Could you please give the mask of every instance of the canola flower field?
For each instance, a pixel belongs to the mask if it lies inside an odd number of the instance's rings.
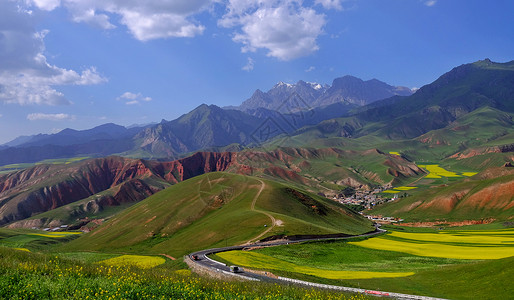
[[[449,171],[443,168],[436,164],[432,164],[428,165],[419,165],[417,166],[424,169],[429,173],[423,178],[430,179],[439,179],[444,177],[451,178],[469,177],[473,176],[477,174],[476,172],[462,172],[459,174],[455,172]],[[418,188],[414,186],[401,186],[397,187],[383,191],[382,193],[391,194],[396,194],[414,189]],[[391,155],[395,153],[390,152]]]
[[[97,263],[113,266],[119,267],[117,266],[134,266],[138,267],[142,269],[147,269],[155,267],[164,264],[166,260],[162,257],[153,256],[131,255],[123,255],[101,261]]]
[[[474,172],[464,172],[460,174],[460,175],[456,173],[445,169],[436,164],[431,164],[433,165],[418,165],[418,167],[425,169],[430,173],[424,178],[429,178],[436,179],[444,177],[460,177],[465,176],[469,177],[474,175],[478,173]]]
[[[226,282],[204,279],[193,275],[187,270],[175,271],[162,266],[146,269],[128,266],[113,266],[101,264],[82,263],[72,260],[46,254],[26,252],[0,246],[0,299],[7,299],[344,299],[359,300],[368,298],[361,295],[350,295],[326,291],[260,283],[232,282]]]
[[[420,256],[458,259],[470,259],[474,260],[491,259],[499,259],[514,256],[514,229],[505,229],[507,230],[487,231],[444,231],[437,233],[420,233],[394,232],[384,236],[357,242],[350,242],[349,244],[372,249],[381,250],[402,252]]]
[[[302,266],[259,253],[247,251],[229,251],[216,254],[221,258],[241,266],[261,269],[285,271],[306,274],[324,278],[341,280],[346,279],[359,279],[382,278],[407,277],[414,274],[414,272],[378,272],[360,271],[338,270],[327,270],[306,266]]]
[[[79,235],[83,233],[81,232],[74,232],[68,231],[66,232],[54,232],[36,233],[29,233],[26,235],[38,236],[54,238],[60,238],[72,235]]]

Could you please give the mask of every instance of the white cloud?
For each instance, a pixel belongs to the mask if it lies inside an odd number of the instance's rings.
[[[431,7],[435,5],[437,1],[438,0],[428,0],[430,1],[426,1],[423,3],[427,6]]]
[[[124,93],[119,97],[117,98],[120,99],[131,99],[131,100],[135,99],[139,96],[141,95],[139,94],[135,94],[130,92],[126,92]]]
[[[198,15],[209,10],[214,11],[215,5],[227,11],[218,21],[218,26],[235,29],[233,40],[242,44],[242,52],[253,52],[264,48],[268,56],[287,61],[308,55],[318,50],[317,38],[323,33],[323,28],[326,23],[326,16],[318,10],[329,9],[343,10],[342,3],[348,0],[317,0],[313,1],[293,0],[148,0],[144,1],[130,0],[24,0],[36,7],[46,10],[50,10],[60,6],[66,8],[75,22],[84,22],[105,29],[111,29],[120,26],[126,26],[131,34],[140,41],[146,41],[155,39],[181,37],[193,37],[202,34],[205,30],[205,26],[195,19]]]
[[[34,113],[30,113],[32,114],[27,115],[27,119],[31,121],[43,120],[54,121],[71,120],[75,120],[75,116],[67,114],[62,113],[54,114]]]
[[[342,2],[345,0],[316,0],[315,3],[318,4],[322,5],[325,9],[330,9],[341,10],[343,9]]]
[[[248,72],[253,70],[254,68],[255,61],[250,57],[248,57],[247,64],[241,68],[243,69],[241,70],[247,71],[248,71]]]
[[[290,60],[311,54],[319,49],[315,39],[322,33],[322,29],[326,22],[324,15],[317,13],[314,9],[302,6],[302,2],[298,0],[229,0],[228,11],[219,22],[219,25],[227,28],[240,27],[241,31],[235,34],[233,40],[243,44],[242,52],[253,52],[260,48],[268,51],[268,56],[275,57],[281,60]]]
[[[309,68],[304,71],[306,72],[310,72],[315,70],[315,67],[314,66],[310,66]]]
[[[179,37],[193,37],[203,33],[205,27],[194,20],[193,16],[208,9],[217,0],[148,0],[144,1],[128,0],[31,0],[33,5],[41,9],[50,10],[59,6],[59,2],[63,6],[71,13],[73,21],[87,23],[105,29],[112,29],[116,27],[114,18],[110,18],[113,14],[120,17],[119,22],[127,27],[132,35],[137,39],[143,41],[162,38]]]
[[[98,84],[106,81],[93,66],[80,72],[59,67],[48,63],[44,53],[44,40],[47,30],[35,32],[34,28],[33,19],[28,12],[21,10],[11,1],[1,1],[0,6],[0,20],[6,20],[0,23],[0,102],[22,104],[43,104],[50,105],[69,104],[70,102],[62,93],[55,89],[55,86],[70,85],[83,85]],[[40,1],[42,6],[48,8],[53,5],[51,1]]]
[[[140,93],[124,92],[121,96],[117,97],[117,100],[124,100],[126,101],[125,104],[130,105],[138,104],[142,101],[147,102],[152,101],[152,98],[147,96],[144,96]]]
[[[43,10],[50,11],[60,6],[60,0],[33,0],[34,4],[39,8]]]

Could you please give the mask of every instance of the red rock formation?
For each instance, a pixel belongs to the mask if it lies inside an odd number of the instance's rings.
[[[88,197],[111,188],[120,186],[114,196],[102,197],[90,203],[91,207],[115,205],[142,200],[160,190],[160,188],[146,184],[145,179],[152,178],[163,182],[176,183],[207,172],[224,171],[232,164],[235,154],[230,152],[224,153],[199,152],[189,157],[171,162],[157,162],[114,157],[94,159],[71,165],[44,165],[0,176],[0,225],[32,216]]]

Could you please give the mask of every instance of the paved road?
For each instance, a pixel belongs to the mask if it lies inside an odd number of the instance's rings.
[[[344,291],[391,298],[400,299],[433,300],[445,300],[438,298],[387,292],[339,286],[320,284],[282,277],[274,278],[259,274],[247,272],[234,273],[230,271],[230,267],[222,263],[209,258],[208,255],[223,252],[235,250],[242,250],[246,248],[261,247],[268,247],[284,245],[288,244],[314,241],[333,240],[341,240],[358,237],[370,237],[385,232],[383,229],[377,228],[375,231],[368,233],[356,236],[340,237],[310,238],[291,241],[284,241],[266,242],[235,246],[216,248],[199,251],[189,254],[191,261],[203,267],[209,268],[215,271],[247,280],[271,282],[302,285],[304,286]]]

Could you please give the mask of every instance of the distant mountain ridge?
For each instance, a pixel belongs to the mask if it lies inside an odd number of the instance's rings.
[[[410,96],[413,92],[410,88],[392,86],[376,79],[364,81],[354,76],[346,76],[334,79],[332,85],[322,85],[318,83],[311,83],[299,80],[296,84],[289,84],[280,82],[267,92],[262,92],[258,88],[250,98],[246,100],[238,107],[230,107],[247,112],[260,108],[279,111],[286,101],[294,95],[298,96],[304,103],[304,107],[298,107],[296,108],[306,110],[338,103],[352,104],[360,106],[368,104],[375,101],[395,96]]]
[[[5,145],[0,146],[0,165],[36,162],[46,159],[86,156],[96,157],[117,154],[130,157],[167,160],[180,158],[199,150],[220,151],[263,145],[267,141],[278,136],[288,136],[296,140],[292,146],[304,146],[314,139],[333,138],[358,138],[366,136],[389,140],[414,139],[434,130],[441,130],[475,110],[485,107],[493,108],[492,112],[472,115],[476,120],[459,120],[470,125],[481,123],[479,119],[488,116],[496,116],[501,119],[502,112],[510,114],[514,113],[514,62],[496,63],[487,59],[457,67],[439,77],[436,81],[421,88],[414,93],[407,88],[391,86],[376,79],[366,81],[350,76],[336,78],[331,86],[300,81],[296,84],[279,83],[267,92],[257,91],[237,109],[223,109],[215,105],[202,105],[174,120],[143,127],[127,128],[113,124],[105,124],[89,130],[79,131],[68,129],[52,135],[38,135],[30,137],[21,137]],[[506,135],[510,131],[509,122],[496,122],[493,126]],[[439,135],[456,131],[439,131]],[[438,136],[436,140],[448,140]]]
[[[296,133],[305,136],[311,136],[315,134],[317,138],[336,137],[351,137],[356,138],[371,135],[389,139],[410,139],[418,137],[431,131],[444,128],[457,120],[478,109],[488,107],[495,109],[500,112],[514,113],[514,61],[506,63],[495,63],[487,59],[473,63],[459,66],[444,74],[432,83],[424,86],[411,96],[403,97],[393,97],[377,101],[363,107],[356,108],[350,117],[327,120],[311,127],[301,129]]]

